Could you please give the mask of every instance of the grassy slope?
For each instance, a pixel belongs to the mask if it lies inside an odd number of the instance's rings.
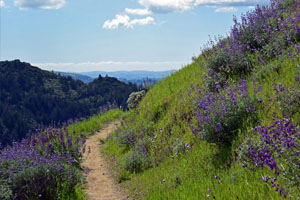
[[[252,129],[257,124],[252,124],[242,129],[230,148],[222,149],[217,146],[195,138],[190,131],[190,124],[195,122],[195,108],[194,101],[196,94],[188,95],[188,90],[191,90],[191,83],[201,90],[204,82],[203,76],[205,72],[204,67],[206,60],[200,55],[193,63],[155,85],[148,93],[136,109],[129,112],[126,118],[130,128],[134,128],[137,135],[142,135],[144,127],[147,137],[156,138],[150,146],[151,157],[154,158],[153,167],[137,174],[131,174],[124,169],[125,159],[129,154],[131,149],[119,143],[115,132],[108,141],[105,152],[115,160],[119,180],[132,196],[137,199],[205,199],[209,198],[222,199],[284,199],[272,187],[261,180],[262,176],[273,176],[268,168],[253,170],[247,167],[243,168],[242,163],[237,160],[238,149],[241,143],[254,136]],[[279,120],[283,118],[280,105],[274,96],[273,83],[281,84],[285,86],[296,86],[299,90],[299,85],[295,85],[295,73],[299,73],[300,56],[291,46],[282,55],[272,59],[269,63],[255,67],[250,76],[244,77],[248,82],[249,90],[249,96],[253,96],[252,78],[262,85],[262,92],[259,97],[262,101],[258,113],[258,119],[262,125],[268,126],[273,123],[272,116],[275,112]],[[192,147],[188,152],[178,155],[173,154],[169,147],[174,147],[179,139]],[[300,121],[300,111],[290,118],[297,125]],[[293,188],[292,199],[300,199],[299,189]],[[294,52],[296,58],[292,59],[287,52]],[[252,60],[256,64],[257,57],[253,54]],[[285,185],[284,180],[279,180],[280,185]]]
[[[138,135],[141,134],[141,126],[146,127],[147,134],[155,133],[158,137],[157,147],[163,149],[164,141],[163,139],[166,129],[171,128],[172,136],[166,141],[169,142],[178,137],[182,137],[186,143],[193,144],[192,149],[184,155],[178,156],[163,157],[159,158],[160,155],[155,155],[161,162],[158,166],[150,169],[138,174],[126,175],[129,180],[122,183],[135,198],[142,199],[202,199],[207,198],[207,195],[213,196],[217,199],[282,199],[271,186],[266,184],[260,180],[260,177],[269,173],[268,170],[259,170],[254,172],[247,168],[243,168],[239,162],[234,162],[229,168],[225,167],[228,162],[227,156],[230,152],[222,152],[214,145],[208,144],[204,141],[199,141],[195,142],[189,128],[189,117],[193,117],[193,98],[188,97],[187,90],[190,89],[190,84],[201,85],[204,72],[203,68],[199,67],[202,58],[198,58],[198,60],[156,85],[146,96],[137,109],[128,114],[128,121],[132,122],[130,126],[134,127]],[[274,93],[272,86],[275,77],[276,82],[289,85],[294,84],[294,77],[298,60],[292,60],[288,56],[273,61],[268,65],[272,64],[281,66],[281,71],[278,73],[271,70],[264,73],[265,77],[259,80],[263,86],[262,98],[263,102],[262,108],[259,112],[259,119],[266,125],[272,122],[272,113],[275,112],[280,116],[278,105],[272,103],[272,97]],[[106,152],[116,157],[119,164],[123,165],[123,159],[127,152],[125,147],[117,145],[115,140],[109,139]],[[241,142],[246,135],[242,135],[235,143]],[[247,77],[251,92],[251,77]],[[267,68],[267,66],[257,66],[257,69]],[[184,100],[179,96],[181,91],[183,92]],[[124,176],[124,171],[120,170],[120,176]],[[177,119],[174,124],[174,115]],[[299,121],[298,116],[295,120]],[[216,174],[219,178],[215,179]],[[233,148],[237,147],[233,144]]]

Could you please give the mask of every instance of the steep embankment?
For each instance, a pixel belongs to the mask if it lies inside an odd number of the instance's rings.
[[[266,7],[258,7],[253,11],[242,17],[241,23],[235,22],[229,37],[220,39],[209,48],[204,49],[202,54],[191,64],[154,86],[140,103],[137,108],[129,112],[120,130],[116,131],[108,141],[106,152],[116,158],[118,167],[119,180],[136,199],[204,199],[208,198],[219,199],[299,199],[300,158],[299,153],[300,143],[298,126],[300,117],[299,105],[300,99],[299,67],[300,59],[300,31],[300,1],[272,1],[271,5]]]

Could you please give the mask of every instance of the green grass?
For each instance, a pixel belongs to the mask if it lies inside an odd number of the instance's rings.
[[[64,200],[88,200],[87,196],[86,195],[83,190],[83,186],[79,185],[76,185],[75,188],[75,192],[72,194],[64,194],[63,190],[62,193],[63,191],[62,198]]]
[[[115,110],[111,110],[106,113],[97,115],[95,115],[89,118],[78,123],[74,123],[69,126],[68,127],[68,131],[71,132],[75,131],[76,133],[80,134],[80,133],[87,136],[102,128],[103,128],[104,125],[109,122],[118,119],[124,112],[121,110],[117,109]]]
[[[254,171],[249,168],[243,168],[240,162],[236,161],[236,150],[246,137],[251,137],[250,131],[253,127],[246,127],[246,130],[241,130],[239,136],[234,142],[231,149],[223,150],[217,146],[203,141],[196,140],[191,133],[189,126],[191,122],[194,122],[194,96],[189,97],[187,92],[191,87],[191,83],[202,88],[203,80],[204,68],[200,67],[198,63],[203,61],[200,56],[195,62],[160,82],[151,89],[136,109],[126,114],[126,118],[129,123],[136,131],[137,135],[142,134],[142,126],[146,129],[147,135],[157,134],[158,138],[154,145],[161,153],[150,155],[155,158],[154,167],[137,174],[131,174],[124,169],[124,158],[128,153],[128,148],[119,144],[113,132],[112,137],[107,140],[107,145],[104,151],[115,161],[115,169],[117,174],[117,178],[132,197],[136,199],[171,199],[208,199],[214,197],[217,199],[275,199],[284,199],[268,184],[264,183],[261,179],[262,176],[271,175],[267,168]],[[298,69],[299,58],[292,60],[287,56],[282,58],[273,60],[269,64],[280,66],[279,73],[273,70],[266,72],[264,77],[246,77],[249,85],[249,96],[253,95],[252,84],[252,79],[256,78],[257,84],[261,82],[263,89],[261,96],[263,103],[258,113],[258,117],[262,124],[269,125],[272,121],[272,115],[274,111],[281,118],[281,112],[273,98],[274,93],[272,84],[275,78],[277,83],[281,83],[284,85],[292,85],[295,83],[294,76]],[[185,141],[184,142],[192,145],[192,149],[187,153],[177,156],[171,154],[166,147],[172,144],[177,137]],[[261,70],[269,66],[258,66],[255,70],[259,75]],[[220,176],[221,183],[213,177],[216,175]],[[299,117],[294,116],[293,120],[299,123]],[[184,100],[179,96],[182,91]],[[297,199],[298,192],[292,197]]]

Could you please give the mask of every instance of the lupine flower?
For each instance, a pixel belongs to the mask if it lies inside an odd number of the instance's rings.
[[[185,144],[185,147],[188,149],[190,149],[190,146],[187,144]]]
[[[295,77],[295,81],[298,82],[299,82],[299,74],[296,74]]]

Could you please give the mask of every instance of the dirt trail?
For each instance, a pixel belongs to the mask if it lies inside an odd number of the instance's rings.
[[[87,188],[85,191],[89,199],[90,200],[128,200],[128,198],[123,194],[118,186],[114,181],[109,169],[109,165],[108,164],[103,157],[100,152],[100,144],[99,140],[102,139],[104,140],[112,131],[116,129],[119,123],[117,122],[112,122],[103,129],[88,138],[86,142],[86,151],[84,155],[83,166],[88,168],[89,172],[87,176]],[[88,147],[90,147],[91,151],[89,154]]]

